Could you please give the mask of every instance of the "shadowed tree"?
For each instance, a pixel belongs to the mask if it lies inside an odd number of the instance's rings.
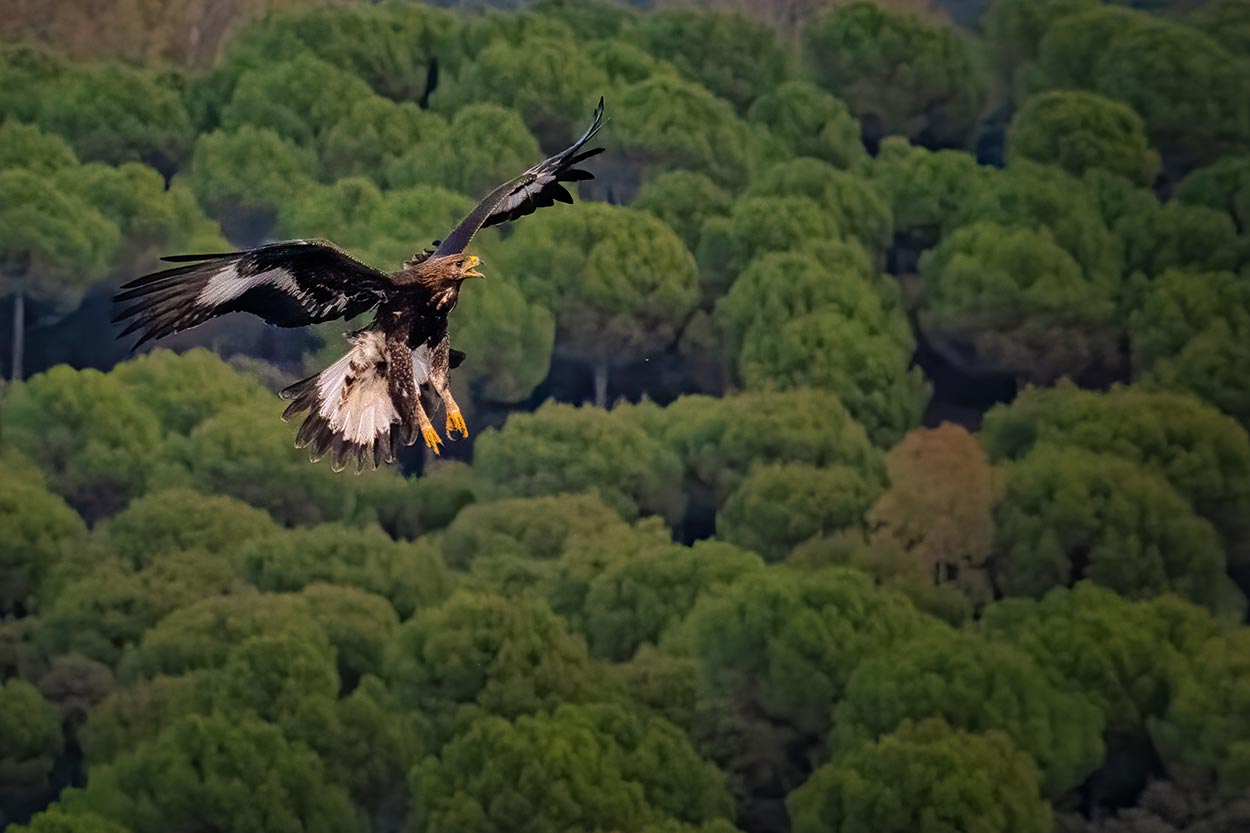
[[[639,829],[671,819],[695,824],[727,815],[731,805],[720,774],[713,766],[700,760],[683,734],[666,720],[636,716],[616,706],[564,706],[549,714],[519,718],[511,723],[495,716],[476,719],[436,757],[428,758],[413,768],[410,778],[414,801],[408,829],[444,833],[457,829],[487,833],[506,830],[530,833],[552,829]]]
[[[120,233],[116,224],[73,189],[50,184],[46,175],[19,167],[0,169],[0,293],[13,297],[12,345],[10,379],[22,379],[25,339],[26,299],[47,303],[64,308],[73,305],[86,287],[105,274],[120,243]]]
[[[1079,390],[1068,383],[1052,389],[1027,389],[1009,405],[998,406],[987,413],[979,438],[993,460],[1019,460],[1040,444],[1056,444],[1124,457],[1161,475],[1221,533],[1231,559],[1242,564],[1250,554],[1246,545],[1250,517],[1250,438],[1235,421],[1191,396],[1119,386],[1104,394]]]
[[[406,148],[387,169],[386,180],[393,188],[422,184],[433,184],[476,197],[529,167],[541,154],[538,143],[517,111],[489,103],[466,105],[455,112],[448,128],[422,132],[414,141],[412,133],[398,138],[400,146]],[[435,118],[424,113],[426,119]]]
[[[697,269],[693,258],[673,230],[652,215],[632,208],[587,203],[578,212],[549,212],[520,227],[501,252],[502,268],[515,277],[526,297],[550,309],[556,317],[556,353],[584,362],[593,369],[596,403],[604,407],[608,402],[608,373],[613,366],[648,358],[668,348],[698,301]]]
[[[1146,291],[1138,309],[1133,312],[1129,325],[1135,376],[1150,386],[1192,393],[1240,421],[1243,426],[1250,426],[1250,315],[1250,280],[1230,273],[1200,273],[1172,270],[1155,280]]]
[[[1250,142],[1250,101],[1244,94],[1244,64],[1224,50],[1217,41],[1192,28],[1150,14],[1112,6],[1098,6],[1055,22],[1042,40],[1036,65],[1027,73],[1026,84],[1031,90],[1083,89],[1122,101],[1142,116],[1154,145],[1161,150],[1169,167],[1183,171],[1197,163],[1213,161],[1231,150],[1244,150]]]
[[[990,50],[1000,71],[1004,72],[1011,91],[1015,91],[1017,74],[1021,67],[1037,58],[1041,42],[1047,33],[1057,22],[1070,15],[1097,7],[1100,0],[992,0],[985,12],[982,22]]]
[[[0,471],[0,616],[18,616],[38,610],[43,599],[42,587],[49,573],[65,558],[81,551],[86,539],[86,529],[80,517],[59,497],[47,491],[37,470],[21,471],[8,454]]]
[[[1055,588],[1040,599],[1005,599],[988,606],[979,626],[994,638],[1005,639],[1028,653],[1054,684],[1080,692],[1102,710],[1108,731],[1144,739],[1149,721],[1161,717],[1175,696],[1177,685],[1190,674],[1189,663],[1204,643],[1218,632],[1217,623],[1206,610],[1169,595],[1141,601],[1131,601],[1085,580],[1072,588]]]
[[[883,488],[887,481],[882,453],[871,444],[861,424],[855,421],[838,398],[824,391],[794,390],[785,392],[740,394],[721,398],[684,395],[658,414],[656,428],[683,462],[687,477],[713,492],[720,502],[734,492],[757,463],[803,463],[818,467],[845,466],[861,473],[865,480]]]
[[[1158,155],[1150,148],[1142,118],[1124,104],[1087,92],[1066,90],[1042,94],[1029,98],[1015,115],[1009,129],[1007,149],[1008,159],[1023,158],[1060,167],[1077,176],[1094,169],[1106,170],[1141,185],[1150,185],[1159,169]]]
[[[905,11],[896,11],[865,1],[832,8],[808,26],[804,33],[806,56],[821,84],[847,104],[854,115],[875,126],[875,135],[902,135],[930,146],[962,146],[981,114],[986,85],[973,44],[947,25],[929,22]]]
[[[6,445],[24,454],[44,472],[51,489],[81,511],[90,521],[117,510],[131,497],[140,493],[151,465],[150,450],[159,443],[160,431],[156,416],[137,402],[115,377],[92,370],[76,371],[62,364],[6,391],[0,414]]]
[[[508,717],[551,710],[561,704],[593,702],[605,699],[609,684],[590,662],[583,639],[570,633],[566,623],[541,600],[525,599],[510,601],[498,596],[460,593],[439,608],[422,612],[400,628],[388,650],[384,675],[401,706],[450,722],[460,706],[470,706],[490,714]]]
[[[329,180],[356,175],[370,176],[376,181],[391,180],[391,172],[400,159],[405,158],[412,146],[430,142],[449,144],[448,125],[442,117],[424,110],[410,102],[396,103],[380,96],[366,96],[355,101],[348,112],[326,131],[320,144],[321,171]],[[441,173],[426,173],[429,182],[443,184]],[[392,184],[411,185],[417,182],[401,182]],[[513,165],[509,171],[521,168]]]
[[[644,554],[611,564],[591,580],[582,613],[574,623],[586,634],[592,654],[618,662],[628,660],[644,643],[658,644],[660,636],[669,626],[685,618],[701,593],[716,592],[742,576],[763,569],[763,562],[756,554],[717,541],[699,541],[689,548],[676,545],[659,546]]]
[[[488,431],[477,443],[475,469],[505,492],[518,496],[539,496],[593,490],[630,520],[642,514],[659,514],[673,522],[680,517],[683,503],[680,490],[681,465],[677,456],[639,426],[601,409],[548,403],[531,414],[514,413],[500,431]]]
[[[978,222],[958,229],[920,259],[920,269],[924,282],[920,321],[928,337],[945,342],[952,350],[962,345],[967,355],[964,361],[986,372],[1009,374],[1018,380],[1050,384],[1062,376],[1078,375],[1092,367],[1114,365],[1119,338],[1115,321],[1116,273],[1099,273],[1091,278],[1047,229],[1008,228],[993,222]]]
[[[237,130],[229,132],[218,131],[200,136],[196,143],[189,177],[192,188],[200,204],[213,216],[222,221],[228,235],[237,239],[241,236],[250,241],[264,239],[272,229],[279,209],[311,185],[316,162],[312,153],[270,129],[245,125]]]
[[[911,723],[817,770],[811,779],[786,800],[795,833],[853,833],[870,830],[880,833],[943,833],[949,830],[976,830],[985,833],[1045,833],[1052,829],[1050,806],[1040,798],[1036,765],[1001,732],[971,733],[952,728],[940,719]]]
[[[751,470],[741,484],[727,499],[717,515],[716,524],[718,536],[741,547],[759,552],[771,561],[781,560],[797,545],[816,537],[862,527],[865,513],[879,494],[879,485],[855,469],[845,466],[816,467],[800,463],[758,465]]]
[[[1227,157],[1189,174],[1177,187],[1176,198],[1183,202],[1225,212],[1233,221],[1239,235],[1250,234],[1250,155],[1234,157]]]
[[[354,587],[387,598],[401,617],[409,617],[417,610],[434,606],[449,595],[451,583],[437,548],[425,541],[408,542],[393,540],[376,526],[357,528],[330,523],[311,528],[290,530],[240,543],[236,558],[243,576],[264,592],[294,592],[320,581],[338,587]]]
[[[869,659],[859,665],[848,680],[845,697],[834,708],[834,728],[831,745],[835,762],[907,722],[937,717],[957,729],[973,732],[1000,731],[1037,763],[1042,794],[1055,799],[1083,782],[1102,763],[1103,714],[1090,700],[1051,682],[1028,654],[1012,646],[977,635],[945,633],[938,637],[924,637],[903,643],[882,656]]]
[[[1245,600],[1225,575],[1225,556],[1217,535],[1209,523],[1195,515],[1186,500],[1159,475],[1122,458],[1047,445],[1006,466],[1005,492],[995,511],[995,580],[1000,593],[1040,597],[1052,588],[1088,578],[1129,598],[1146,598],[1174,591],[1222,615],[1236,618],[1244,613]]]
[[[722,187],[737,188],[754,167],[761,143],[755,132],[735,114],[731,105],[700,86],[686,81],[670,71],[658,73],[623,88],[620,93],[613,124],[616,140],[626,157],[642,165],[644,180],[661,171],[684,169],[705,174]]]
[[[1193,656],[1192,673],[1183,677],[1167,713],[1151,726],[1151,734],[1171,775],[1182,783],[1213,784],[1224,796],[1243,795],[1250,783],[1250,690],[1245,683],[1250,673],[1250,630],[1240,628],[1209,639]]]
[[[650,177],[644,182],[631,206],[652,213],[671,227],[691,251],[696,250],[704,222],[709,218],[728,215],[732,202],[729,193],[704,174],[678,169]]]
[[[40,813],[30,820],[29,824],[24,826],[13,825],[9,829],[14,833],[130,833],[125,827],[93,813],[67,813],[54,803],[45,811]]]
[[[860,138],[860,125],[844,103],[809,82],[790,79],[760,95],[751,106],[748,115],[749,121],[767,126],[774,137],[793,155],[819,159],[844,170],[856,167],[868,158]]]
[[[868,168],[873,181],[890,202],[897,247],[906,248],[909,262],[898,264],[908,271],[919,251],[936,244],[942,235],[942,230],[992,174],[988,168],[982,168],[970,154],[952,150],[932,151],[911,145],[900,137],[889,137],[882,142],[879,152]]]
[[[45,700],[34,685],[21,679],[12,679],[0,684],[0,750],[0,788],[8,789],[21,788],[39,784],[50,772],[63,746],[59,711]]]
[[[452,341],[470,357],[458,372],[482,401],[508,404],[524,402],[548,375],[556,340],[556,319],[549,309],[537,303],[530,303],[515,282],[509,277],[492,275],[487,291],[464,293],[451,322]]]
[[[302,743],[289,743],[278,728],[254,719],[191,716],[176,722],[155,739],[107,764],[93,769],[85,788],[66,797],[62,802],[71,813],[84,810],[126,823],[134,833],[158,833],[192,824],[208,825],[221,830],[262,830],[278,828],[298,833],[326,833],[359,829],[352,805],[344,788],[329,781],[322,761]]]
[[[671,63],[680,71],[718,96],[731,102],[740,112],[744,112],[758,97],[774,89],[788,74],[788,59],[774,30],[736,14],[679,9],[658,11],[642,17],[628,37],[655,56]]]

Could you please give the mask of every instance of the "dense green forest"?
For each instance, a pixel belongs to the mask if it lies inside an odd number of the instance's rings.
[[[654,9],[593,0],[453,4],[167,0],[16,2],[0,23],[0,426],[0,828],[51,833],[1245,833],[1250,814],[1250,1],[657,2]],[[550,208],[477,240],[488,279],[467,287],[453,318],[453,344],[468,355],[454,382],[474,435],[436,459],[413,447],[394,469],[340,476],[295,450],[275,390],[342,355],[344,323],[286,332],[232,315],[128,359],[108,320],[111,291],[167,255],[321,236],[388,270],[439,237],[486,191],[574,138],[601,94],[611,119],[576,206]]]

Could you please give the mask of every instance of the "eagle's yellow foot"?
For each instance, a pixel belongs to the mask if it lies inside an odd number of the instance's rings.
[[[436,455],[440,454],[440,447],[442,442],[432,425],[423,429],[422,433],[425,443]]]
[[[460,411],[458,410],[448,412],[446,418],[446,431],[449,440],[453,431],[460,433],[461,438],[467,438],[469,434],[466,423]]]

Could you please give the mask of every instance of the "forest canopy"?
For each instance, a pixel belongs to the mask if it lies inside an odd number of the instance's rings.
[[[0,18],[0,551],[0,826],[21,833],[608,833],[1243,833],[1250,815],[1250,0],[829,0],[825,2],[542,0],[531,2],[20,0]],[[341,476],[296,450],[275,392],[334,361],[365,317],[288,331],[226,316],[130,356],[109,322],[109,295],[171,253],[231,251],[277,240],[327,238],[367,263],[389,271],[445,233],[488,190],[567,144],[601,95],[609,118],[575,207],[557,206],[475,238],[488,279],[468,285],[451,320],[451,343],[467,355],[452,384],[474,432],[437,459],[414,447],[384,470]]]

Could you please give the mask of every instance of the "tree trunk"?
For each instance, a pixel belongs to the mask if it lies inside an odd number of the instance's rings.
[[[594,365],[593,372],[595,405],[601,408],[607,408],[608,380],[608,365],[606,359],[601,358]]]
[[[11,381],[20,381],[23,373],[23,358],[25,333],[24,329],[25,305],[23,288],[19,283],[14,294],[13,309],[13,328]]]

